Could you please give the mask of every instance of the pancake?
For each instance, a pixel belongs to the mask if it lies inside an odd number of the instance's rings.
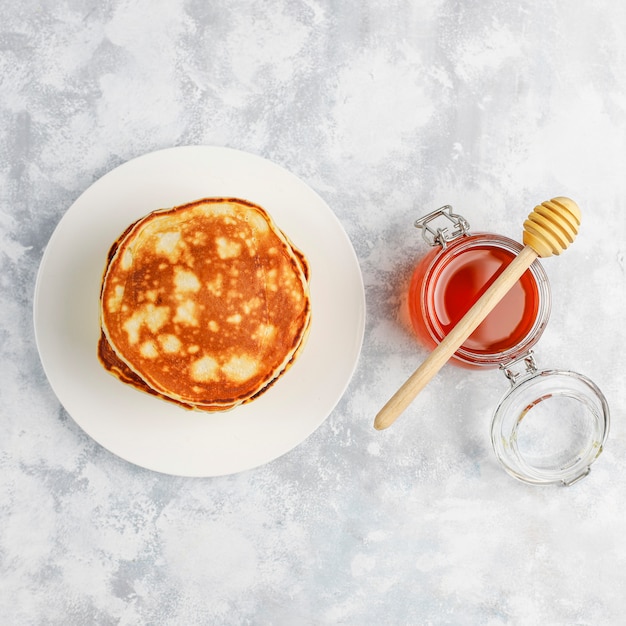
[[[289,368],[304,346],[310,323],[309,267],[305,255],[293,245],[264,209],[247,201],[233,198],[209,198],[173,208],[157,210],[131,224],[110,248],[101,288],[99,359],[104,367],[122,382],[187,408],[209,411],[226,410],[256,398],[269,388]]]

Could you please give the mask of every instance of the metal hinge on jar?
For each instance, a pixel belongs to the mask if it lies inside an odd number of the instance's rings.
[[[533,351],[529,350],[517,358],[507,363],[500,366],[500,368],[511,383],[514,387],[520,379],[525,377],[534,375],[537,371],[537,367],[534,357]]]
[[[470,225],[461,215],[453,213],[451,205],[446,205],[415,221],[415,227],[421,229],[424,240],[431,246],[441,245],[445,249],[448,243],[457,238],[469,234]]]

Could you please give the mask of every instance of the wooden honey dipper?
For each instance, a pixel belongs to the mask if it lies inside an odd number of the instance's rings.
[[[374,427],[378,430],[387,429],[408,406],[508,292],[537,258],[560,254],[574,241],[579,229],[581,218],[580,209],[574,201],[565,197],[556,197],[535,207],[524,223],[523,242],[525,246],[520,252],[421,365],[398,390],[385,405],[375,418]]]

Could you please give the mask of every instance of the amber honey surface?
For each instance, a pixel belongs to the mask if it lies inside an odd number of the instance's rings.
[[[409,292],[409,308],[412,324],[419,339],[426,345],[431,348],[450,331],[512,260],[515,256],[511,251],[487,243],[473,245],[456,254],[453,247],[442,253],[427,255],[417,267],[413,275]],[[531,332],[538,314],[540,301],[539,288],[531,272],[527,271],[461,347],[464,351],[478,355],[496,355],[512,349],[523,341]]]

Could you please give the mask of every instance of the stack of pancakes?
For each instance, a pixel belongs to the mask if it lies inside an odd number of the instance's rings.
[[[310,323],[309,268],[305,257],[276,225],[265,210],[247,201],[233,198],[209,198],[173,208],[154,211],[130,225],[110,248],[101,286],[99,358],[104,367],[121,381],[187,408],[208,411],[226,410],[250,401],[268,389],[291,365],[304,346]]]

